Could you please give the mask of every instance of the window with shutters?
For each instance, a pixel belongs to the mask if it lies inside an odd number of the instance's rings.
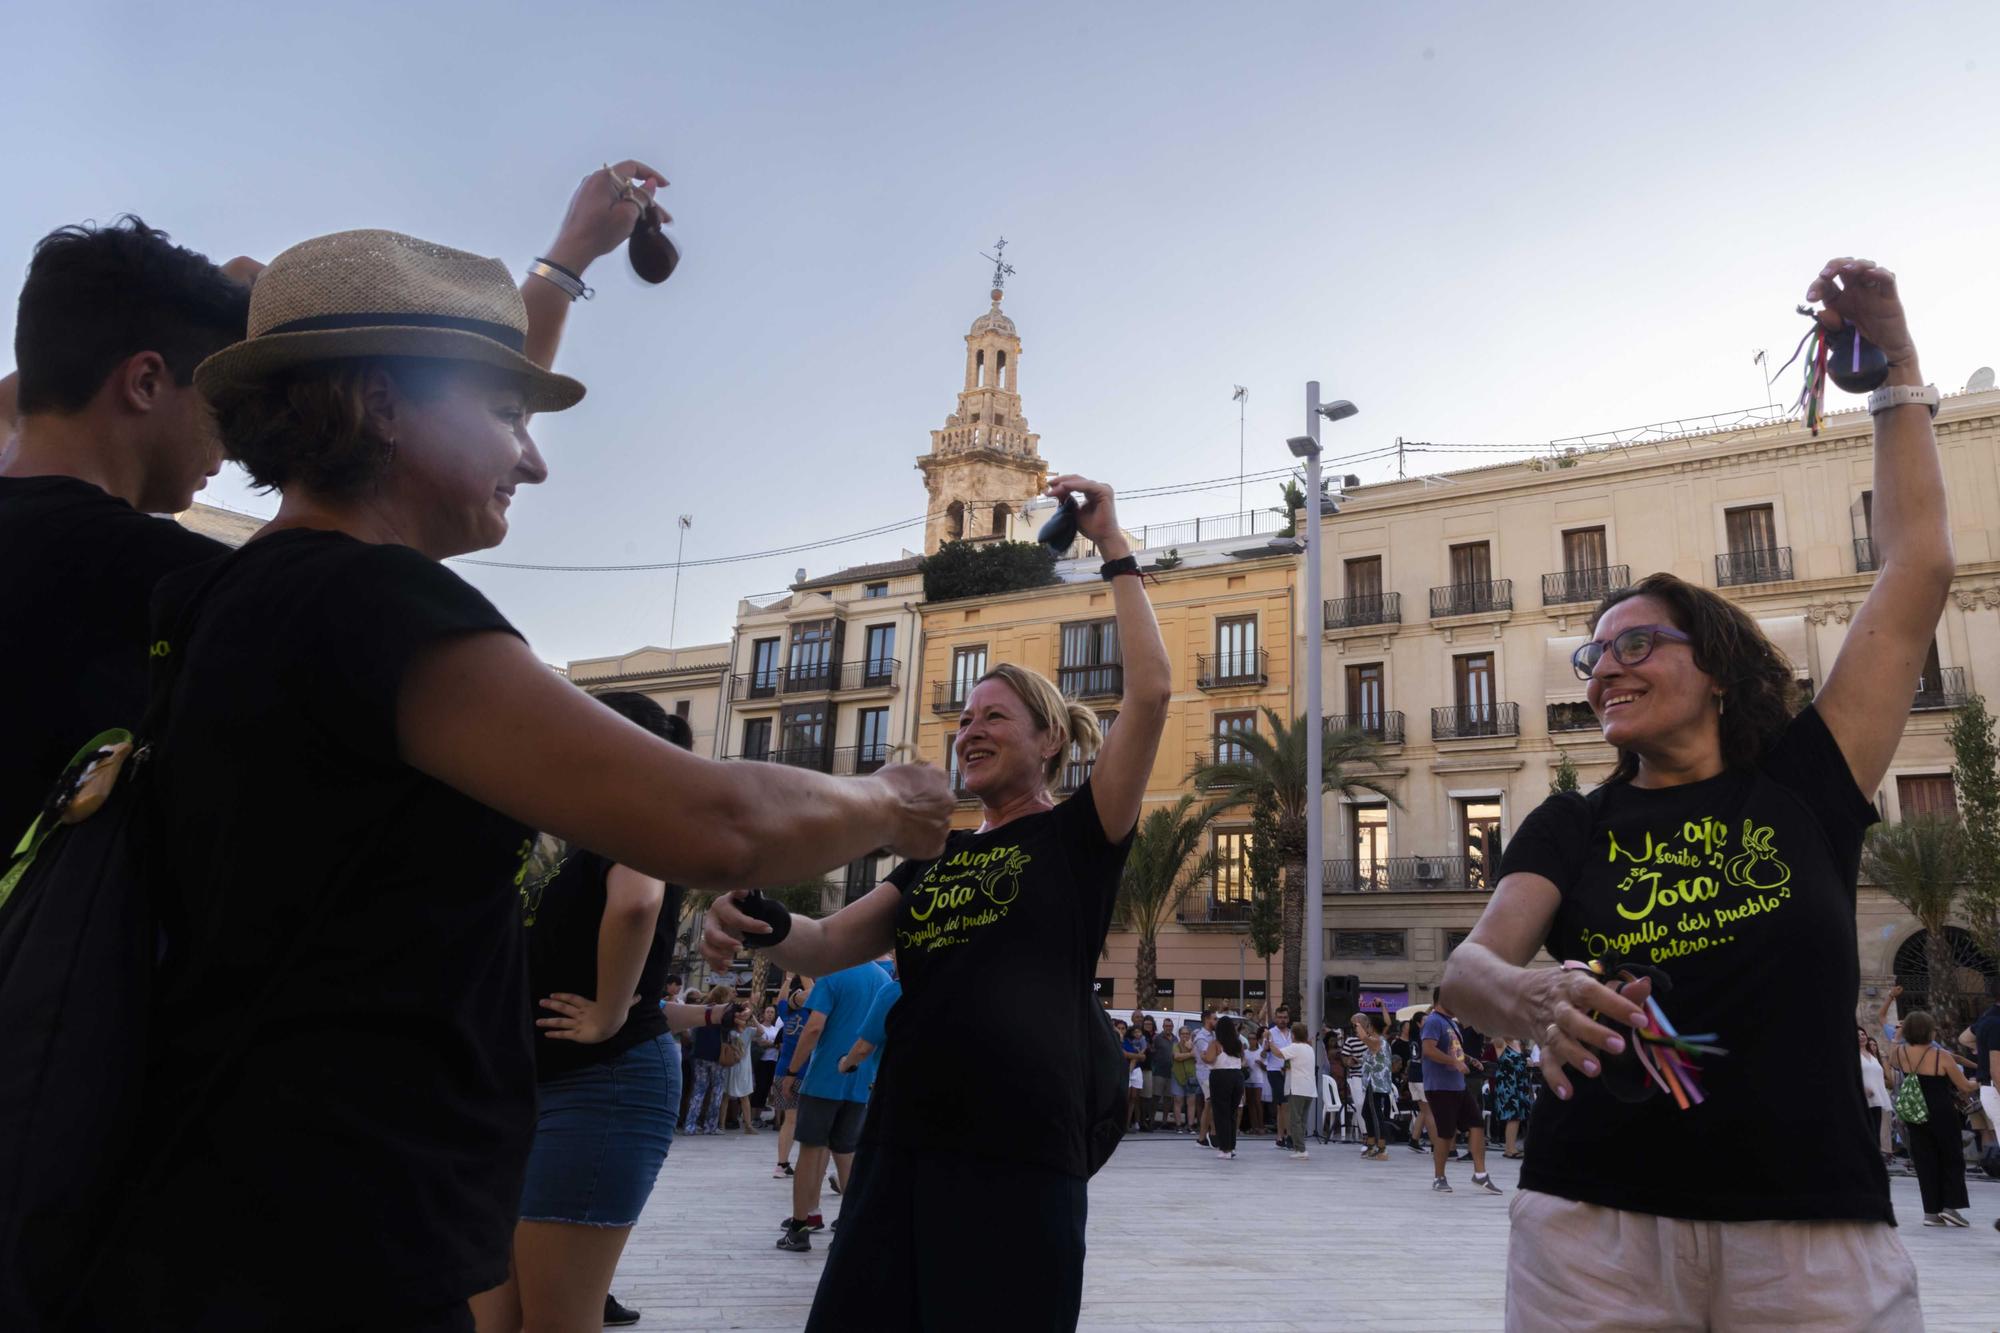
[[[1344,561],[1346,596],[1350,598],[1379,597],[1383,590],[1381,556],[1362,557]]]
[[[1725,511],[1726,536],[1730,553],[1734,556],[1774,550],[1777,546],[1773,505],[1765,504],[1730,509]]]
[[[1575,574],[1603,570],[1608,564],[1606,533],[1604,526],[1566,530],[1563,534],[1564,565],[1566,573]]]
[[[1253,835],[1249,829],[1219,831],[1215,832],[1213,845],[1215,853],[1214,900],[1217,905],[1243,906],[1249,903],[1251,892],[1249,858]]]
[[[1218,619],[1216,626],[1217,677],[1224,682],[1254,678],[1259,672],[1258,616],[1250,616]]]
[[[1898,775],[1897,780],[1897,792],[1901,819],[1906,820],[1919,816],[1951,816],[1957,814],[1955,791],[1950,773],[1921,775]]]
[[[1455,702],[1461,710],[1469,710],[1469,721],[1490,720],[1490,711],[1494,702],[1494,656],[1484,652],[1454,656],[1454,674]]]
[[[1450,560],[1453,585],[1460,586],[1488,583],[1491,579],[1490,543],[1483,541],[1470,543],[1455,544],[1450,547]]]

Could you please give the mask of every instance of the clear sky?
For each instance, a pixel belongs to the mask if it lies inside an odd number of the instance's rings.
[[[1858,252],[1899,271],[1928,375],[1947,390],[2000,359],[1994,300],[2000,6],[1964,4],[1590,4],[798,3],[625,4],[53,5],[1,0],[11,60],[0,94],[9,135],[0,252],[16,265],[51,226],[132,209],[219,260],[342,228],[384,225],[523,264],[543,247],[578,176],[605,160],[635,155],[665,170],[686,262],[666,287],[649,290],[607,260],[574,316],[559,364],[591,388],[579,409],[537,423],[552,481],[517,501],[503,560],[584,564],[673,560],[677,513],[693,514],[688,560],[766,550],[920,516],[925,500],[913,462],[955,401],[967,325],[986,307],[984,249],[1006,234],[1025,411],[1050,463],[1133,489],[1236,472],[1236,383],[1249,386],[1250,471],[1283,465],[1308,377],[1362,408],[1327,436],[1331,456],[1411,440],[1520,443],[1751,406],[1766,396],[1752,349],[1788,355],[1804,324],[1790,311],[1824,258]],[[462,567],[553,661],[667,642],[673,575],[540,573]],[[832,549],[685,571],[675,639],[683,644],[726,638],[738,598],[918,544],[915,530]],[[1133,503],[1128,524],[1230,512],[1234,488]],[[274,508],[230,469],[204,498],[254,513]]]

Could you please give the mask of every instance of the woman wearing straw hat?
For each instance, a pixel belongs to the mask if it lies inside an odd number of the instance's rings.
[[[886,845],[920,856],[940,848],[953,800],[941,773],[901,765],[845,781],[784,766],[706,762],[627,722],[551,673],[485,599],[438,562],[501,541],[514,491],[548,475],[527,418],[574,405],[584,386],[530,359],[523,302],[504,264],[388,231],[353,231],[312,239],[274,258],[253,292],[248,338],[198,368],[232,456],[283,498],[276,518],[240,551],[161,586],[153,652],[180,665],[152,758],[167,925],[159,1040],[149,1076],[157,1138],[103,1289],[133,1306],[132,1327],[470,1328],[466,1299],[504,1281],[534,1117],[534,1077],[517,890],[536,828],[660,879],[726,887],[795,881]],[[607,181],[604,207],[633,217],[631,194]]]
[[[1921,1328],[1915,1268],[1896,1236],[1888,1186],[1847,1037],[1859,984],[1854,907],[1864,831],[1879,817],[1871,799],[1895,756],[1954,571],[1944,480],[1931,419],[1939,398],[1923,384],[1894,276],[1867,260],[1835,259],[1806,289],[1833,325],[1850,324],[1887,355],[1888,383],[1874,394],[1873,529],[1882,564],[1816,699],[1794,715],[1791,667],[1739,605],[1663,572],[1606,598],[1574,662],[1619,765],[1596,792],[1551,795],[1509,840],[1492,903],[1447,964],[1444,991],[1480,1029],[1538,1040],[1547,1090],[1531,1111],[1534,1145],[1512,1206],[1507,1321],[1509,1328],[1762,1327]],[[1527,967],[1544,945],[1565,967]]]

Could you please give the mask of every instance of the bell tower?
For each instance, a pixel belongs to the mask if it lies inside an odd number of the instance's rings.
[[[957,394],[957,409],[932,436],[931,452],[916,461],[925,476],[929,502],[925,541],[927,555],[949,540],[1003,540],[1009,535],[1010,520],[1046,487],[1047,467],[1038,452],[1038,435],[1030,431],[1022,411],[1017,378],[1022,346],[1014,323],[1001,309],[1005,280],[1015,269],[1003,261],[1005,238],[996,245],[989,310],[977,317],[965,339],[967,348],[963,389]]]

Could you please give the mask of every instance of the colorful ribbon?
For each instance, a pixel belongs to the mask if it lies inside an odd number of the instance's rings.
[[[1631,1049],[1653,1084],[1673,1097],[1683,1111],[1706,1100],[1696,1077],[1700,1070],[1693,1057],[1704,1055],[1725,1056],[1728,1051],[1715,1044],[1719,1034],[1679,1034],[1655,999],[1649,995],[1644,1002],[1652,1024],[1646,1029],[1629,1029],[1636,1040]],[[1608,982],[1613,979],[1599,959],[1587,963],[1573,960],[1562,963],[1564,969],[1586,970]],[[1639,979],[1631,973],[1623,970],[1615,976],[1626,985]]]

